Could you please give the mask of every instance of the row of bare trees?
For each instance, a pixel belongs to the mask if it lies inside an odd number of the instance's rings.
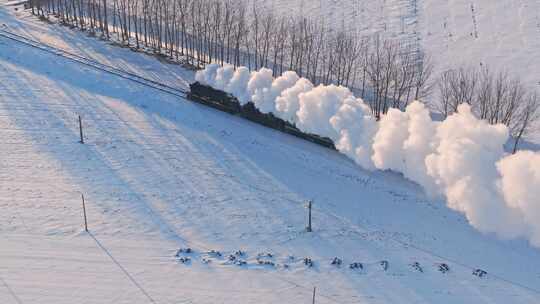
[[[381,113],[386,113],[389,107],[404,109],[411,100],[419,100],[425,98],[430,94],[432,86],[430,82],[433,70],[433,65],[429,57],[409,46],[398,43],[392,40],[383,40],[378,36],[374,36],[371,40],[370,48],[366,48],[365,53],[362,58],[366,62],[360,67],[363,69],[362,96],[364,96],[364,86],[366,76],[372,93],[372,97],[367,99],[376,117],[379,118]]]
[[[271,69],[276,77],[287,70],[292,70],[318,84],[335,84],[350,87],[371,103],[374,114],[378,117],[392,107],[405,107],[409,101],[426,96],[432,67],[430,62],[423,54],[405,44],[383,39],[378,34],[368,38],[342,30],[331,29],[324,21],[294,16],[278,16],[270,10],[247,6],[244,0],[31,0],[30,4],[35,13],[47,18],[52,15],[57,16],[62,23],[77,27],[137,48],[142,48],[183,61],[199,68],[210,62],[222,64],[228,63],[238,66],[246,66],[253,70],[266,67]]]
[[[488,69],[475,70],[462,68],[445,72],[438,80],[432,81],[433,63],[415,44],[386,39],[377,34],[368,37],[327,26],[325,21],[293,16],[277,15],[271,10],[247,6],[245,0],[30,0],[30,5],[34,13],[46,19],[53,15],[63,23],[118,42],[187,63],[199,69],[208,63],[231,64],[255,70],[265,67],[271,69],[276,77],[291,69],[316,84],[335,84],[349,87],[367,101],[377,119],[391,107],[403,109],[413,100],[429,98],[434,83],[438,82],[440,102],[435,107],[446,116],[457,110],[458,103],[469,102],[478,116],[492,123],[504,123],[511,127],[513,137],[518,139],[531,130],[534,121],[538,119],[538,95],[527,93],[523,84],[504,73],[495,74]]]
[[[536,92],[529,90],[518,78],[512,77],[505,71],[494,72],[486,66],[479,68],[467,68],[463,67],[442,73],[438,82],[440,100],[433,106],[446,117],[455,112],[460,103],[467,103],[471,105],[473,111],[479,118],[487,121],[492,124],[502,123],[508,126],[512,136],[515,140],[514,147],[514,153],[521,138],[536,128],[535,124],[540,118],[540,95]]]

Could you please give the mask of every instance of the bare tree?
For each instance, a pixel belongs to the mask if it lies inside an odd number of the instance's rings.
[[[514,141],[513,153],[517,153],[518,145],[523,136],[527,135],[537,128],[538,126],[536,125],[540,119],[540,95],[536,92],[530,93],[525,102],[520,108],[517,114],[513,127],[511,128]]]
[[[441,97],[441,106],[440,111],[445,117],[457,111],[458,106],[462,103],[467,103],[473,105],[476,95],[476,91],[479,77],[478,72],[474,69],[462,67],[458,69],[445,71],[441,76],[439,80],[439,90]]]

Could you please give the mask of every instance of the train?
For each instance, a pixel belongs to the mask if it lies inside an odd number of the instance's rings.
[[[253,122],[279,131],[311,142],[329,149],[336,150],[335,144],[330,138],[324,137],[314,134],[307,133],[300,130],[293,124],[275,116],[271,113],[263,113],[258,110],[252,102],[243,105],[233,96],[225,92],[200,83],[201,82],[195,82],[190,85],[190,90],[187,94],[187,98],[193,101],[216,109],[234,115],[242,117]]]

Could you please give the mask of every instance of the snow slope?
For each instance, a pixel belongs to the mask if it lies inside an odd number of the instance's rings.
[[[246,121],[16,43],[0,37],[0,303],[309,303],[313,286],[317,286],[317,303],[538,303],[540,299],[540,253],[522,241],[502,241],[475,231],[462,216],[447,209],[442,202],[428,200],[417,186],[390,172],[365,172],[342,155]],[[23,12],[0,7],[0,20],[8,29],[182,88],[194,75],[176,66],[164,65],[153,58],[111,46],[68,29],[42,24]],[[203,253],[213,248],[228,254],[240,249],[246,251],[249,264],[241,267]],[[305,200],[314,199],[314,233],[305,233]],[[177,248],[188,246],[195,249],[191,263],[181,264],[175,256]],[[271,251],[277,267],[256,265],[256,254]],[[86,196],[90,233],[82,232],[81,192]],[[87,144],[78,144],[77,116],[82,114]],[[313,258],[316,267],[306,268],[300,259],[307,256]],[[345,260],[341,269],[329,264],[335,255]],[[452,271],[445,274],[437,271],[437,263],[447,263]],[[489,272],[483,279],[470,274],[475,267]],[[363,271],[347,269],[351,262],[364,262]],[[419,262],[425,272],[417,272],[409,264]],[[384,259],[390,263],[387,272],[378,263]],[[203,257],[213,261],[203,265]]]

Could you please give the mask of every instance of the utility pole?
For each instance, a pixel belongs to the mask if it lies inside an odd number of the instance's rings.
[[[80,134],[80,143],[83,144],[84,144],[83,129],[82,124],[82,120],[80,114],[78,117],[79,122]]]
[[[313,293],[312,304],[315,304],[316,291],[316,287],[313,288]]]
[[[88,232],[87,220],[85,204],[84,196],[85,195],[81,194],[82,200],[83,211],[84,219],[84,223],[85,231]]]
[[[312,200],[308,201],[308,225],[306,229],[307,232],[312,232]]]

